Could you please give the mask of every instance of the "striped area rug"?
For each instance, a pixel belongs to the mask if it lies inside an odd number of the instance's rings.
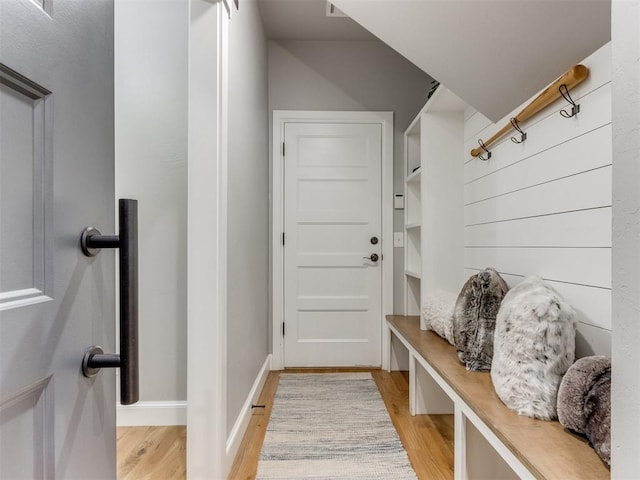
[[[335,374],[281,374],[280,380],[260,457],[257,480],[288,479],[341,479],[358,480],[363,479],[416,480],[415,475],[402,444],[390,419],[383,401],[370,373],[339,373]]]

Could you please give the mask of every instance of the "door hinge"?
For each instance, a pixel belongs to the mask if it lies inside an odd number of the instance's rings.
[[[282,146],[282,154],[284,158],[285,155],[285,144],[283,141]]]
[[[282,335],[285,336],[285,322],[283,322],[282,325]]]

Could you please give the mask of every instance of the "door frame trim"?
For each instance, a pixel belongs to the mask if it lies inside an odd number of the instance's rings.
[[[393,313],[393,166],[393,143],[394,137],[393,112],[341,111],[305,111],[273,110],[271,193],[271,273],[272,287],[271,302],[272,370],[282,370],[284,366],[284,340],[281,327],[284,317],[284,258],[282,240],[282,233],[284,229],[284,160],[282,149],[284,138],[284,128],[286,123],[339,123],[380,124],[382,129],[382,190],[381,194],[382,204],[382,225],[381,240],[383,260],[382,265],[382,303],[380,323],[381,335],[381,367],[388,370],[389,332],[385,325],[385,315]]]

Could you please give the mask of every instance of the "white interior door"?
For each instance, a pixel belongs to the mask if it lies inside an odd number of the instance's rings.
[[[284,184],[285,226],[284,269],[284,311],[285,317],[284,366],[381,366],[381,313],[382,291],[381,204],[382,128],[380,124],[325,123],[286,123],[285,128]]]
[[[80,370],[84,352],[89,345],[99,344],[109,353],[115,350],[114,317],[114,252],[106,250],[90,260],[81,253],[79,242],[82,229],[91,224],[105,233],[114,233],[113,108],[113,1],[43,0],[1,0],[0,5],[0,479],[70,479],[115,478],[115,378],[113,369],[104,370],[94,378],[85,378]]]

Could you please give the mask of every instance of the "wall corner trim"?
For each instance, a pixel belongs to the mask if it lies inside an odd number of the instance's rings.
[[[231,465],[236,455],[245,432],[251,418],[252,412],[251,406],[256,403],[261,393],[267,378],[268,374],[271,369],[271,361],[272,355],[269,354],[262,366],[255,380],[244,404],[227,439],[226,447],[227,463]]]
[[[187,401],[145,401],[130,405],[117,405],[117,427],[130,426],[159,426],[186,425],[186,421]]]

